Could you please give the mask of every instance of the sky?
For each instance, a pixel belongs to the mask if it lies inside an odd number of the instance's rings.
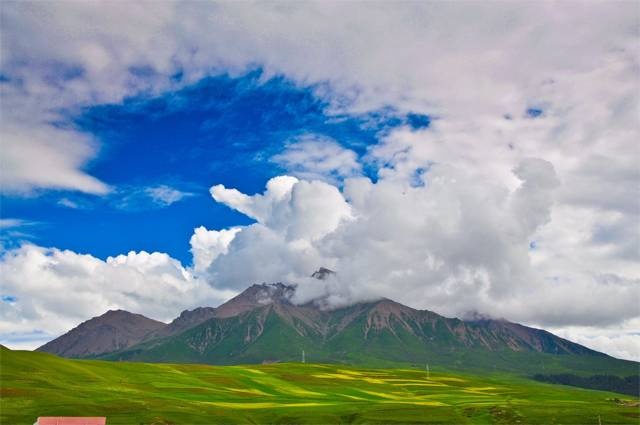
[[[5,2],[0,7],[0,344],[30,350],[107,310],[120,308],[168,322],[185,309],[218,305],[255,282],[297,283],[296,303],[320,298],[328,309],[385,296],[416,308],[464,318],[479,314],[543,328],[587,346],[621,358],[640,360],[640,37],[640,13],[635,2],[266,2],[131,2]],[[320,266],[338,271],[333,278],[321,282],[309,277]]]

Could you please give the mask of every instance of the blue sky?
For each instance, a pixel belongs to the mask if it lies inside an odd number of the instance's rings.
[[[27,230],[5,241],[11,247],[28,238],[41,246],[54,246],[104,258],[133,250],[166,252],[186,265],[191,263],[188,235],[198,226],[216,229],[251,223],[247,217],[213,201],[207,191],[211,185],[221,183],[251,194],[261,191],[266,181],[287,171],[270,159],[289,143],[304,135],[332,138],[361,156],[389,130],[404,125],[417,129],[429,127],[430,121],[428,115],[413,113],[402,115],[389,108],[358,115],[330,114],[327,102],[315,95],[314,87],[299,86],[283,77],[261,78],[263,74],[259,69],[237,77],[225,75],[206,78],[181,90],[154,97],[141,95],[124,99],[122,103],[91,106],[83,109],[80,114],[66,115],[68,120],[57,125],[71,126],[94,137],[100,144],[99,155],[84,167],[87,172],[111,186],[111,193],[105,197],[71,191],[54,191],[26,197],[2,196],[3,216],[18,217],[30,223]],[[187,195],[170,205],[156,202],[144,190],[159,186],[165,186]],[[371,166],[364,168],[364,174],[375,180],[377,171]],[[68,71],[60,68],[58,79],[65,80]]]

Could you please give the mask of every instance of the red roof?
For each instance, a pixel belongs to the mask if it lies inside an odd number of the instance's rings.
[[[106,425],[106,417],[39,417],[36,425]]]

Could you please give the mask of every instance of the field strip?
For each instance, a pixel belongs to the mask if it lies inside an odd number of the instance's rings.
[[[449,406],[449,404],[437,401],[411,401],[389,400],[382,400],[378,402],[380,403],[391,404],[404,404],[409,405],[432,406],[441,406],[439,407]]]
[[[308,390],[295,385],[285,379],[281,379],[276,377],[250,377],[251,381],[257,384],[268,388],[276,392],[283,394],[293,395],[298,397],[302,396],[313,397],[320,397],[325,395],[325,394]]]
[[[440,383],[433,383],[423,382],[421,383],[404,383],[406,384],[398,383],[393,383],[390,385],[401,387],[415,386],[430,387],[448,387],[448,385]]]
[[[227,391],[241,393],[245,393],[252,394],[258,396],[273,396],[273,394],[270,394],[254,388],[226,388]]]
[[[333,379],[354,380],[361,380],[361,378],[356,376],[344,374],[336,373],[325,373],[321,374],[314,374],[310,376],[317,378]]]
[[[429,379],[432,379],[438,381],[460,382],[467,382],[467,380],[459,378],[449,377],[439,377],[435,378],[433,377]]]
[[[371,390],[358,389],[360,392],[378,397],[385,399],[392,400],[404,400],[407,398],[407,394],[405,393],[395,395],[395,394],[382,393],[378,392],[370,391]]]
[[[343,394],[335,394],[338,396],[346,397],[350,399],[370,402],[370,399],[362,398],[364,397],[359,397],[351,395]]]
[[[255,402],[251,403],[243,402],[239,402],[235,403],[231,402],[200,402],[203,404],[211,405],[225,408],[238,409],[258,409],[281,408],[309,407],[328,406],[337,404],[335,403],[304,402],[302,403],[286,403],[264,402]]]

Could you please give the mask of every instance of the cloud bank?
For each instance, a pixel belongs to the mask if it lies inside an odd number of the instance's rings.
[[[22,341],[26,343],[42,343],[70,329],[83,321],[112,309],[124,309],[146,315],[160,321],[169,321],[176,317],[176,313],[185,308],[193,308],[204,305],[216,305],[235,293],[214,289],[201,280],[195,279],[191,271],[185,268],[177,261],[162,253],[133,252],[108,258],[104,261],[89,255],[83,255],[71,251],[40,247],[33,245],[24,245],[19,248],[4,253],[0,265],[0,279],[3,297],[0,313],[0,336],[5,344],[19,336],[33,334],[34,341]]]
[[[258,65],[265,69],[265,78],[280,73],[303,85],[316,85],[318,94],[328,99],[336,111],[368,111],[390,106],[399,110],[426,113],[452,120],[449,129],[475,133],[482,122],[485,134],[498,133],[507,123],[495,125],[499,116],[522,117],[527,109],[541,108],[543,115],[563,125],[565,136],[574,140],[591,139],[614,127],[610,120],[621,122],[637,116],[637,10],[631,2],[593,3],[520,2],[516,4],[451,3],[438,5],[410,3],[404,5],[312,2],[284,5],[272,3],[227,3],[135,2],[124,11],[117,2],[57,3],[6,2],[2,10],[2,83],[3,191],[28,191],[40,188],[64,188],[99,194],[107,192],[109,186],[88,174],[83,167],[100,152],[92,137],[74,130],[72,125],[60,126],[72,112],[89,105],[118,102],[137,94],[156,94],[192,83],[203,77],[227,72],[236,75]],[[578,118],[579,129],[571,128],[570,117]]]

